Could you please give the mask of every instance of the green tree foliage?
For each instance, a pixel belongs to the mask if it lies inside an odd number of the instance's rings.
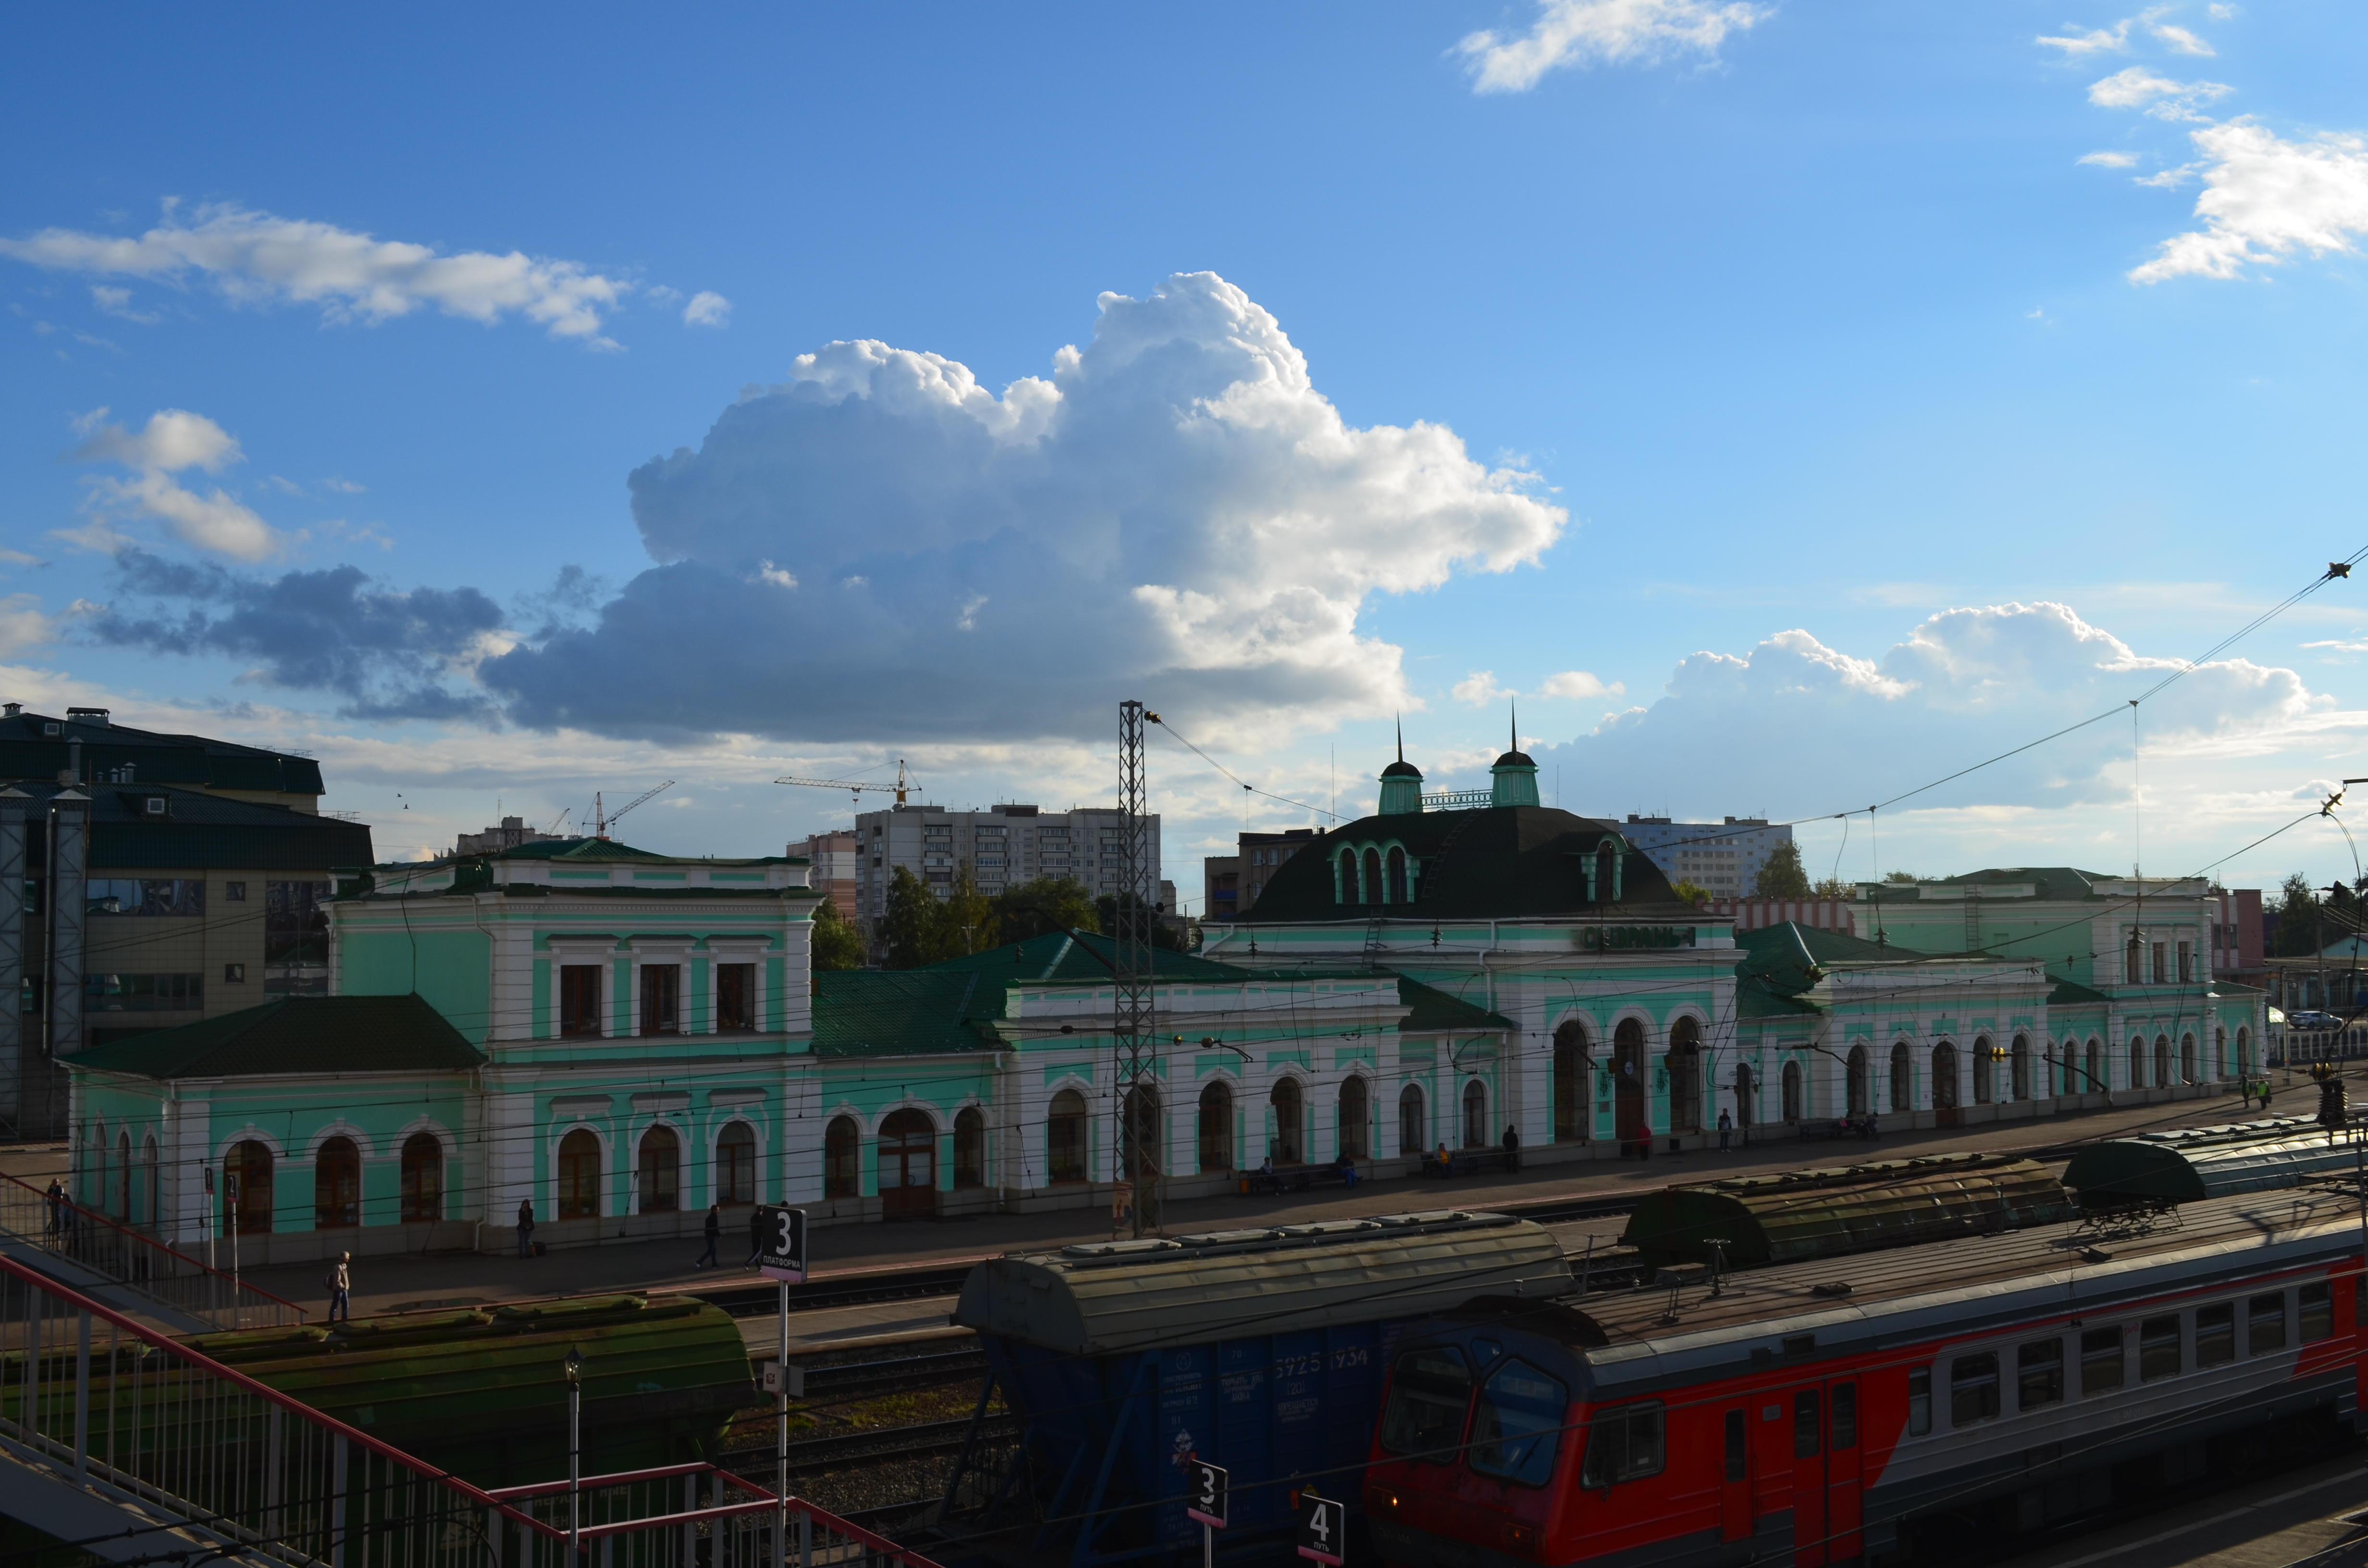
[[[2271,956],[2287,957],[2307,956],[2316,951],[2321,921],[2317,892],[2304,873],[2298,872],[2288,875],[2282,883],[2278,902],[2273,907],[2277,921]]]
[[[1912,885],[1923,880],[1916,873],[1898,869],[1895,869],[1884,874],[1884,880],[1886,883]]]
[[[1188,945],[1185,935],[1165,921],[1155,911],[1150,925],[1150,935],[1153,947],[1171,950],[1185,950]],[[1096,900],[1095,905],[1100,930],[1110,934],[1117,931],[1121,895],[1106,895]],[[1132,904],[1135,895],[1123,895]]]
[[[1807,899],[1811,894],[1811,887],[1797,844],[1788,842],[1778,846],[1769,857],[1758,872],[1752,896],[1766,899]]]
[[[955,953],[974,953],[998,945],[998,920],[991,902],[979,892],[972,869],[967,860],[960,863],[949,895],[943,906]]]
[[[889,969],[915,969],[960,954],[959,933],[953,930],[943,902],[906,868],[894,868],[881,934],[885,951],[884,963]]]
[[[1837,876],[1821,879],[1815,884],[1812,896],[1817,900],[1848,901],[1855,897],[1855,888],[1853,884]]]
[[[811,933],[812,968],[816,971],[853,970],[862,966],[866,958],[866,943],[858,926],[841,915],[833,902],[826,896],[818,903]]]
[[[1706,905],[1713,896],[1707,890],[1690,881],[1680,880],[1674,884],[1672,891],[1679,900],[1699,907]]]
[[[1013,886],[992,902],[1002,940],[1017,942],[1071,929],[1098,931],[1101,929],[1094,899],[1084,884],[1070,876],[1047,876]]]

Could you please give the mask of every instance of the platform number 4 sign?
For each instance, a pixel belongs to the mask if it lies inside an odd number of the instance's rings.
[[[806,1273],[807,1245],[806,1216],[803,1210],[785,1208],[766,1208],[758,1210],[761,1247],[757,1259],[759,1272],[765,1277],[792,1283],[803,1282]]]
[[[1213,1528],[1224,1528],[1227,1524],[1227,1471],[1223,1468],[1194,1457],[1186,1461],[1190,1488],[1187,1509],[1188,1518]]]
[[[1298,1555],[1332,1568],[1338,1568],[1343,1562],[1343,1539],[1345,1528],[1345,1506],[1342,1502],[1326,1499],[1305,1491],[1301,1494]]]

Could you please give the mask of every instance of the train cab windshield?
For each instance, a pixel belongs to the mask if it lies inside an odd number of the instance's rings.
[[[1468,1461],[1473,1471],[1531,1486],[1544,1486],[1551,1479],[1568,1400],[1566,1385],[1516,1358],[1497,1365],[1483,1385],[1475,1415]]]
[[[1443,1464],[1453,1462],[1474,1386],[1469,1365],[1462,1350],[1452,1345],[1417,1348],[1400,1358],[1391,1378],[1391,1390],[1380,1434],[1381,1446],[1389,1452]]]

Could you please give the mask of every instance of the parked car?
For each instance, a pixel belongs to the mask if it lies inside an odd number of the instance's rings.
[[[2289,1029],[2306,1030],[2327,1030],[2342,1027],[2342,1020],[2329,1013],[2318,1010],[2305,1010],[2289,1014],[2287,1021]]]

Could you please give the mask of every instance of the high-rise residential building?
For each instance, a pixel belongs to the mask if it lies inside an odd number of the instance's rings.
[[[504,815],[498,824],[476,834],[459,834],[456,838],[455,856],[461,857],[494,854],[531,844],[560,841],[564,835],[547,834],[528,826],[520,816]]]
[[[950,892],[959,866],[967,862],[981,892],[992,897],[1019,883],[1042,877],[1073,877],[1098,898],[1120,892],[1121,814],[1116,807],[1087,807],[1048,812],[1032,804],[999,804],[984,811],[955,811],[916,803],[857,815],[857,912],[868,926],[883,915],[894,869],[901,865],[941,897]],[[1160,816],[1148,815],[1148,861],[1154,869],[1161,863]]]
[[[1306,828],[1274,832],[1243,832],[1238,835],[1236,854],[1229,857],[1212,857],[1204,858],[1204,917],[1227,920],[1248,912],[1278,869],[1299,851],[1316,843],[1316,829]]]
[[[827,830],[788,844],[787,855],[806,859],[811,865],[809,885],[825,894],[842,917],[851,920],[858,915],[858,834],[852,830]]]
[[[1790,824],[1770,824],[1764,819],[1727,816],[1720,824],[1679,822],[1668,818],[1630,814],[1618,826],[1622,837],[1652,861],[1672,883],[1690,881],[1716,898],[1743,899],[1753,895],[1759,872],[1778,847],[1793,841]]]

